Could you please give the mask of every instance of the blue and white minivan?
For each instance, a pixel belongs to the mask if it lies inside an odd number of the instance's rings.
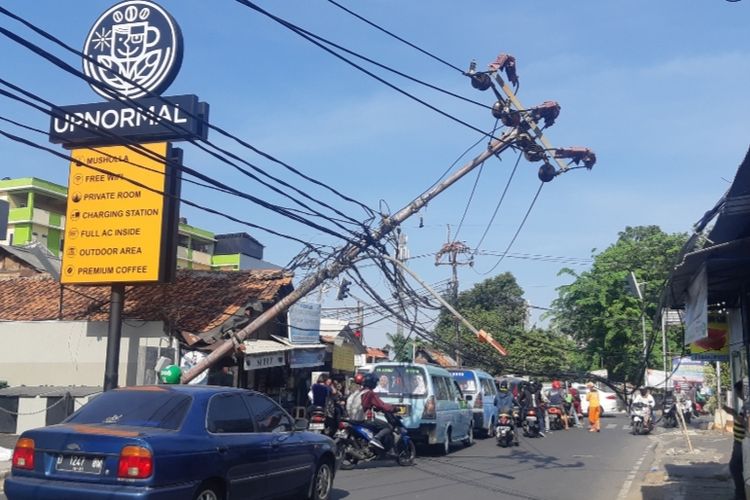
[[[359,372],[370,372],[378,378],[378,384],[374,390],[384,402],[394,405],[410,435],[417,443],[439,446],[441,452],[445,454],[449,453],[451,445],[460,442],[467,446],[473,444],[473,431],[472,412],[452,374],[439,366],[424,364],[389,362],[384,362],[358,368]]]
[[[461,388],[466,400],[473,409],[473,423],[475,431],[479,434],[486,436],[493,436],[497,419],[497,408],[495,403],[497,394],[497,388],[493,377],[482,370],[466,368],[448,369]]]

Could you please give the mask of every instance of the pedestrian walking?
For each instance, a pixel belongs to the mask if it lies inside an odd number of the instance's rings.
[[[724,404],[723,408],[726,412],[733,416],[733,431],[734,437],[732,454],[729,464],[729,468],[735,484],[735,500],[746,500],[743,472],[742,443],[745,436],[745,413],[732,408]],[[743,382],[741,380],[734,384],[734,390],[740,400],[745,401]]]
[[[589,404],[588,411],[588,417],[590,426],[589,431],[592,432],[600,432],[600,409],[599,393],[593,382],[588,382],[586,385],[588,389],[588,393],[586,397]]]

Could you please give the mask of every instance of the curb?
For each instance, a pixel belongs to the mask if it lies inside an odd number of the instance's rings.
[[[4,493],[4,481],[10,474],[10,470],[0,470],[0,493]]]

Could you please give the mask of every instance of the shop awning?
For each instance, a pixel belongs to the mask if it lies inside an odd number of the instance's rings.
[[[691,281],[701,267],[705,263],[708,277],[709,302],[717,302],[736,295],[739,286],[750,278],[750,238],[744,238],[708,247],[697,251],[686,254],[683,260],[673,271],[669,286],[670,295],[669,300],[671,307],[680,307],[684,305],[686,293]]]
[[[286,352],[292,350],[292,348],[279,342],[272,340],[245,340],[243,343],[245,355],[244,358],[244,365],[246,370],[254,370],[287,365]]]
[[[243,342],[245,355],[255,355],[289,351],[293,348],[274,340],[246,340]]]

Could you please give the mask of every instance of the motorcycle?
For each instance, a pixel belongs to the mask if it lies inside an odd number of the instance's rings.
[[[324,408],[319,406],[315,406],[310,408],[310,416],[309,421],[308,430],[315,433],[324,433],[326,420]]]
[[[498,414],[498,422],[495,431],[495,435],[498,445],[504,447],[517,446],[519,445],[516,434],[515,427],[513,424],[516,417],[516,415],[512,415],[506,412]]]
[[[547,410],[549,417],[549,425],[551,430],[562,430],[564,427],[562,417],[562,411],[560,407],[556,406],[549,406]]]
[[[674,400],[670,399],[665,399],[663,407],[662,415],[662,419],[664,423],[664,427],[668,428],[672,428],[677,427],[676,406]]]
[[[339,429],[335,436],[337,458],[342,470],[349,470],[355,467],[359,462],[367,462],[380,459],[394,458],[399,465],[404,466],[413,465],[416,457],[416,448],[405,427],[400,417],[389,413],[384,413],[385,419],[392,428],[392,444],[384,442],[385,450],[370,445],[370,441],[375,437],[375,431],[364,422],[342,420],[339,424]]]
[[[524,417],[523,424],[522,422],[523,432],[524,436],[531,437],[539,437],[541,429],[537,414],[537,409],[533,408],[528,408]]]
[[[634,435],[647,434],[653,429],[653,422],[651,418],[651,410],[647,403],[637,402],[639,403],[633,403],[631,410],[631,422],[632,432]]]

